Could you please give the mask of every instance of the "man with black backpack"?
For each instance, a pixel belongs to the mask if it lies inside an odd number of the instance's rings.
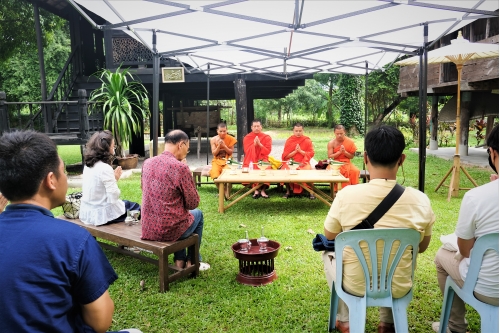
[[[388,126],[382,126],[370,131],[365,138],[365,144],[364,161],[371,176],[369,183],[346,187],[339,192],[334,201],[324,223],[324,233],[327,240],[334,240],[339,233],[353,229],[378,228],[410,228],[421,232],[419,252],[424,252],[430,243],[432,228],[435,218],[428,197],[423,193],[411,188],[405,188],[397,184],[396,179],[398,171],[407,156],[403,152],[405,145],[404,136],[398,129]],[[346,292],[358,296],[363,296],[365,291],[365,283],[363,271],[355,253],[349,249],[344,252],[344,265],[343,288]],[[412,286],[411,275],[411,258],[403,256],[393,279],[393,296],[397,298],[406,295]],[[335,252],[324,251],[323,258],[326,278],[330,289],[335,278],[336,269]],[[346,304],[339,299],[336,327],[343,333],[349,332],[349,313]],[[393,318],[391,309],[382,307],[380,311],[380,322],[378,328],[378,333],[394,332]]]

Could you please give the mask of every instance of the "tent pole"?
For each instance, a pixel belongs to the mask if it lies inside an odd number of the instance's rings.
[[[368,131],[367,127],[368,109],[367,97],[368,95],[368,61],[365,61],[365,96],[364,100],[365,106],[364,125],[364,136],[365,138]],[[367,170],[364,162],[364,155],[363,158],[363,171]],[[366,176],[365,178],[364,177],[365,181],[367,180]]]
[[[156,48],[156,30],[153,30],[153,42],[152,40],[153,49],[153,106],[152,123],[150,128],[153,134],[153,156],[158,156],[158,132],[159,112],[158,108],[159,100],[159,54]]]
[[[208,69],[207,74],[207,120],[207,166],[209,162],[209,153],[211,149],[209,139],[209,127],[210,129],[209,120],[209,110],[210,104],[209,106],[210,100],[210,63],[208,63],[207,66]]]
[[[421,54],[420,55],[420,73],[419,77],[420,81],[419,92],[420,105],[419,116],[419,183],[418,187],[421,192],[425,193],[425,174],[426,152],[426,126],[427,104],[427,53],[428,31],[428,24],[424,23],[424,41]]]

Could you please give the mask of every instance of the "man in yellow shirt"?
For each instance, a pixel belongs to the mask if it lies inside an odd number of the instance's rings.
[[[336,238],[339,233],[352,229],[371,213],[395,186],[398,169],[403,163],[406,156],[402,153],[405,147],[404,136],[398,129],[388,126],[382,126],[369,132],[365,138],[365,147],[364,160],[372,179],[369,183],[346,187],[338,193],[324,222],[324,232],[327,239],[332,240]],[[407,188],[398,200],[376,224],[374,228],[410,228],[419,231],[421,235],[421,240],[419,246],[419,252],[424,252],[429,244],[433,225],[435,218],[428,197],[423,193],[411,188]],[[344,263],[343,287],[345,291],[357,296],[364,296],[365,286],[364,277],[360,263],[351,248],[344,251]],[[412,285],[412,281],[408,278],[411,274],[411,254],[407,253],[403,256],[394,276],[393,283],[393,295],[397,298],[406,295]],[[330,289],[335,278],[336,268],[335,253],[325,251],[322,256],[324,264],[326,278]],[[380,312],[380,323],[378,327],[378,333],[395,332],[391,308],[381,307]],[[347,305],[339,299],[337,318],[337,328],[343,333],[349,332],[349,315]]]

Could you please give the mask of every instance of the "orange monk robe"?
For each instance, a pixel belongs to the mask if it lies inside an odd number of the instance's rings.
[[[222,172],[223,169],[228,167],[226,164],[226,160],[224,160],[233,156],[229,154],[228,154],[223,150],[221,148],[218,155],[213,157],[212,163],[212,167],[210,171],[210,176],[213,180],[214,179],[218,178]],[[224,139],[223,140],[226,146],[230,148],[235,145],[237,141],[234,137],[230,135],[226,135]]]
[[[359,179],[360,171],[355,165],[351,163],[351,159],[350,159],[343,154],[341,154],[334,160],[337,161],[344,162],[345,164],[341,166],[340,170],[339,170],[341,174],[345,177],[349,179],[349,182],[342,183],[342,188],[343,188],[349,185],[354,185],[359,183]],[[343,143],[334,148],[333,152],[336,153],[340,150],[340,146],[343,145],[346,151],[351,154],[355,154],[357,148],[353,140],[345,136]]]
[[[297,137],[292,134],[287,140],[285,144],[282,156],[282,161],[288,161],[287,156],[296,149],[297,143],[305,153],[304,155],[297,153],[292,157],[295,162],[299,162],[300,166],[296,169],[301,170],[311,170],[310,160],[314,155],[314,150],[312,142],[309,137],[305,136]],[[293,183],[290,183],[290,186],[294,194],[299,194],[303,192],[303,188],[297,184]],[[289,169],[289,165],[284,162],[281,169]]]
[[[257,169],[256,163],[261,160],[266,162],[270,162],[268,158],[272,148],[272,139],[269,135],[262,133],[256,134],[252,132],[244,137],[243,145],[244,151],[244,155],[243,167],[248,167],[251,161],[254,163],[253,168]],[[260,142],[263,146],[263,147],[254,144],[254,140],[258,135]],[[265,186],[269,187],[270,183],[266,183]],[[271,169],[270,165],[267,169]],[[256,184],[252,185],[256,187]]]

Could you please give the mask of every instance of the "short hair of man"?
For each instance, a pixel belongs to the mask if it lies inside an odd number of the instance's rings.
[[[304,127],[302,123],[298,122],[296,122],[293,126],[292,128],[299,127]]]
[[[258,123],[257,122],[261,125],[262,125],[262,121],[259,119],[256,119],[252,120],[252,126],[254,123]]]
[[[189,137],[188,136],[184,131],[177,129],[168,132],[165,136],[165,143],[176,144],[180,142],[185,142],[189,141]]]
[[[17,131],[5,133],[0,137],[0,191],[9,201],[20,201],[32,198],[38,191],[40,184],[49,172],[53,172],[58,178],[60,176],[59,172],[60,160],[56,145],[47,135],[31,130],[25,131]]]
[[[223,128],[227,128],[227,124],[223,122],[222,122],[217,125],[217,129]]]
[[[112,144],[113,140],[113,136],[112,132],[108,130],[105,130],[94,133],[88,141],[85,148],[84,158],[84,162],[87,167],[92,167],[99,161],[109,164],[111,164],[114,155],[110,152],[110,148]]]
[[[344,130],[345,132],[345,127],[343,125],[339,124],[338,124],[334,126],[334,131],[337,130]]]
[[[487,146],[498,152],[499,152],[499,147],[498,149],[499,143],[499,125],[497,124],[491,131],[487,138],[486,143]]]
[[[399,160],[405,148],[405,142],[404,135],[397,128],[385,125],[373,129],[367,133],[364,142],[365,150],[371,163],[376,166],[393,167]]]

